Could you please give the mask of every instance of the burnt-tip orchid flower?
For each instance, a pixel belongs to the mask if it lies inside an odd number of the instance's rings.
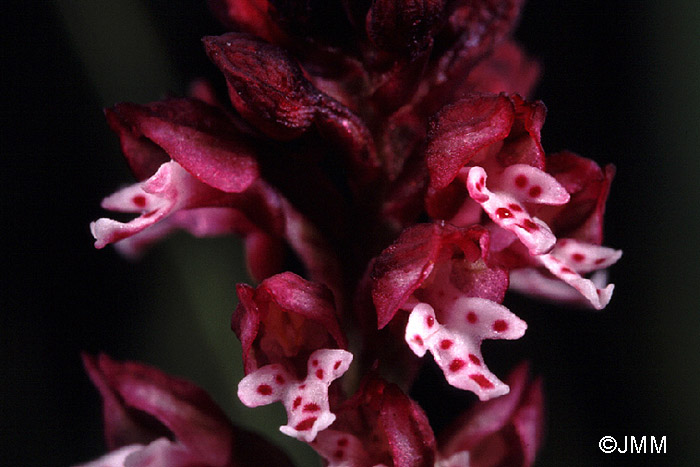
[[[617,261],[621,255],[619,251],[599,246],[602,238],[600,219],[614,169],[608,166],[604,174],[593,162],[568,153],[546,157],[540,142],[540,130],[544,121],[545,109],[541,103],[528,103],[516,95],[500,95],[496,96],[478,95],[462,100],[440,112],[433,122],[427,162],[431,175],[426,204],[429,213],[457,225],[469,225],[479,222],[483,211],[491,221],[487,226],[492,232],[492,249],[497,252],[510,248],[516,250],[526,249],[533,261],[563,283],[559,285],[543,276],[541,283],[547,282],[548,292],[538,294],[551,298],[572,296],[576,290],[595,309],[605,308],[611,297],[613,285],[602,286],[581,275],[605,268]],[[583,229],[589,217],[596,233],[582,232],[593,240],[592,244],[582,243],[573,238],[559,240],[556,225],[564,225],[571,231],[578,225]],[[519,271],[518,284],[524,290],[538,278],[535,272]],[[468,119],[456,117],[466,113],[472,117]]]
[[[483,361],[480,346],[483,339],[517,339],[524,334],[527,325],[500,303],[509,283],[506,270],[489,266],[489,233],[481,227],[459,228],[443,223],[418,225],[407,230],[376,259],[372,273],[373,286],[372,293],[378,315],[380,328],[389,323],[400,309],[410,312],[405,330],[405,340],[410,349],[420,358],[429,350],[452,386],[475,392],[483,401],[507,393],[509,388],[490,372]]]
[[[282,401],[288,415],[288,424],[279,429],[286,434],[308,442],[313,440],[319,431],[328,427],[336,418],[330,410],[329,391],[330,384],[347,371],[352,360],[352,354],[342,348],[348,346],[339,325],[332,294],[325,286],[309,282],[292,273],[283,273],[266,279],[255,289],[243,284],[238,286],[239,304],[233,317],[233,327],[242,344],[246,377],[239,383],[238,396],[245,405],[253,407]]]

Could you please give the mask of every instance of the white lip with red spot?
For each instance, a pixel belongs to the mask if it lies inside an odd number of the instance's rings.
[[[448,383],[458,388],[473,391],[482,401],[508,393],[509,388],[487,369],[480,350],[481,342],[485,339],[519,339],[524,333],[528,325],[503,306],[490,300],[473,297],[460,297],[452,303],[446,323],[442,324],[437,321],[433,307],[424,302],[415,306],[409,317],[405,333],[405,339],[410,348],[420,358],[429,350],[443,372]]]
[[[487,175],[485,170],[481,167],[476,166],[471,168],[467,176],[466,186],[472,199],[477,202],[493,221],[502,228],[513,232],[528,249],[531,255],[540,255],[548,252],[555,246],[556,238],[545,222],[529,214],[525,203],[544,204],[564,204],[569,201],[569,196],[565,189],[551,176],[530,166],[519,164],[507,168],[496,184],[501,186],[503,191],[491,191],[486,186]]]
[[[251,373],[242,379],[238,387],[238,396],[242,403],[250,408],[281,401],[287,411],[288,421],[286,425],[280,427],[280,431],[301,441],[312,442],[320,431],[324,430],[334,422],[336,417],[329,409],[328,390],[331,383],[346,372],[353,358],[351,353],[341,349],[320,349],[310,355],[307,366],[308,371],[305,381],[300,381],[294,378],[279,364],[266,365]]]
[[[171,161],[161,165],[157,172],[147,180],[124,188],[104,199],[102,203],[103,208],[118,212],[141,213],[140,216],[126,223],[119,222],[108,218],[101,218],[90,224],[91,232],[96,239],[95,246],[99,248],[132,236],[156,224],[179,209],[186,205],[202,191],[213,190],[197,180],[175,162]]]
[[[615,263],[622,255],[621,251],[605,247],[583,243],[572,239],[564,239],[559,241],[551,253],[537,257],[537,260],[555,276],[576,290],[597,310],[603,309],[609,302],[613,292],[614,286],[613,283],[599,289],[594,281],[581,276],[586,273],[605,268]]]

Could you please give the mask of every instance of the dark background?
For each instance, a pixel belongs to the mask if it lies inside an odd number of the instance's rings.
[[[234,399],[237,370],[236,341],[227,324],[235,303],[234,282],[244,281],[238,241],[195,241],[181,236],[159,247],[137,264],[122,260],[110,249],[94,251],[87,224],[101,215],[100,198],[131,180],[100,109],[119,101],[149,102],[170,93],[182,94],[191,79],[205,74],[220,79],[202,52],[199,37],[223,32],[199,0],[59,0],[51,1],[7,1],[3,3],[1,168],[2,258],[0,293],[1,402],[0,465],[68,465],[94,458],[103,451],[99,398],[81,369],[80,351],[105,351],[117,358],[143,360],[202,384],[242,425],[260,424],[260,419],[279,416],[279,411],[246,411]],[[613,162],[618,169],[607,211],[606,245],[624,249],[623,259],[610,272],[617,289],[607,310],[597,313],[544,305],[515,296],[507,304],[530,325],[523,340],[486,348],[506,354],[494,368],[499,375],[519,359],[531,359],[534,371],[544,377],[548,407],[548,436],[538,466],[700,465],[700,267],[700,202],[698,149],[700,144],[700,12],[693,1],[635,2],[533,0],[528,3],[517,36],[526,49],[543,63],[543,78],[536,94],[549,108],[542,141],[548,153],[568,148],[604,164]],[[603,435],[667,436],[667,454],[602,454],[596,446]]]

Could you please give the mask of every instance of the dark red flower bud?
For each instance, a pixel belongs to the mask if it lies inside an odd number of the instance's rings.
[[[269,136],[278,139],[291,139],[303,134],[313,122],[319,99],[319,93],[304,76],[302,70],[286,52],[279,48],[265,43],[245,34],[230,33],[222,36],[208,36],[203,39],[208,56],[223,72],[226,78],[232,103],[243,117]]]
[[[244,34],[230,33],[219,37],[207,37],[203,39],[209,57],[223,72],[226,78],[232,103],[243,117],[268,136],[277,139],[285,140],[299,137],[315,124],[322,134],[337,145],[343,151],[354,179],[373,179],[379,164],[372,137],[362,120],[337,101],[319,91],[304,75],[302,70],[289,54],[279,48],[265,43]]]
[[[315,350],[323,348],[344,348],[348,345],[340,328],[331,291],[326,286],[308,281],[290,272],[285,272],[266,279],[256,289],[244,284],[238,284],[237,289],[240,302],[234,313],[232,320],[232,328],[241,341],[243,350],[244,368],[247,374],[264,365],[275,363],[281,363],[298,376],[303,377],[309,355]]]

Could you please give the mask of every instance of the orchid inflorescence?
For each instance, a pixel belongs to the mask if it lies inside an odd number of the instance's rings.
[[[234,32],[202,39],[207,55],[223,74],[230,99],[222,103],[212,85],[198,80],[188,96],[142,105],[121,103],[105,111],[137,182],[104,199],[103,208],[136,215],[127,223],[105,218],[90,224],[98,249],[112,243],[124,255],[135,257],[173,231],[184,230],[201,237],[235,234],[243,238],[248,270],[257,286],[240,284],[231,326],[241,342],[244,372],[237,391],[240,401],[251,408],[280,401],[288,414],[282,432],[312,446],[329,467],[531,465],[541,443],[543,399],[540,380],[530,381],[526,365],[518,366],[504,382],[489,369],[480,348],[483,339],[519,339],[528,325],[502,304],[507,290],[601,310],[610,300],[614,285],[606,285],[606,269],[620,258],[622,252],[602,246],[604,208],[614,170],[570,152],[546,155],[539,136],[547,112],[542,102],[529,100],[540,69],[510,37],[522,5],[520,0],[298,0],[209,0],[213,13]],[[285,455],[259,437],[235,427],[200,388],[144,365],[85,355],[83,363],[103,398],[107,442],[111,452],[88,466],[292,465]],[[481,400],[452,423],[438,443],[425,413],[407,394],[428,351],[450,385],[473,393]]]

